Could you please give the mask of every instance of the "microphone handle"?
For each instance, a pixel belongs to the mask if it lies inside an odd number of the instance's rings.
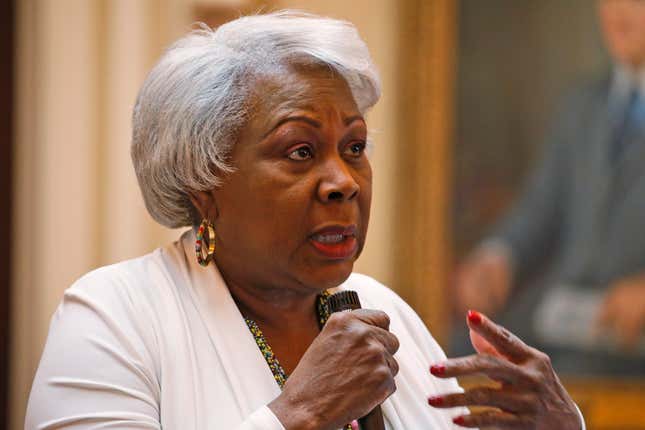
[[[329,296],[327,304],[329,312],[332,313],[352,310],[361,308],[360,301],[356,292],[347,290],[345,291],[341,291]],[[383,416],[380,405],[377,405],[374,409],[365,416],[359,419],[358,421],[361,430],[385,430]]]

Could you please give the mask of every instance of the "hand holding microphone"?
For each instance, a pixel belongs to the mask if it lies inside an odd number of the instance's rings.
[[[330,296],[330,311],[341,310],[332,314],[320,334],[313,342],[288,380],[281,395],[272,402],[269,406],[287,430],[296,429],[337,429],[357,418],[363,430],[383,429],[383,420],[379,405],[396,390],[394,377],[398,372],[398,365],[393,356],[398,349],[399,343],[395,335],[389,332],[389,318],[383,311],[359,309],[360,303],[354,293],[341,292],[342,296]],[[341,311],[353,308],[357,309],[350,312]]]
[[[360,301],[357,293],[353,291],[340,291],[329,297],[328,304],[330,313],[333,313],[349,311],[361,309]],[[374,409],[363,418],[359,419],[360,429],[363,430],[384,430],[385,426],[384,425],[383,417],[380,405],[377,405]]]

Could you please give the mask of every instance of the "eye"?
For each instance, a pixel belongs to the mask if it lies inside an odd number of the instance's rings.
[[[356,158],[360,157],[364,152],[366,147],[366,142],[364,141],[356,141],[351,143],[346,147],[345,151],[345,155],[347,155]]]
[[[288,158],[295,161],[302,161],[307,160],[313,157],[313,152],[309,146],[300,146],[295,149],[288,154]]]

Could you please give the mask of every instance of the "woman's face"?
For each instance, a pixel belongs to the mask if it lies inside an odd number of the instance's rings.
[[[368,225],[371,197],[371,168],[365,152],[367,129],[346,82],[327,69],[310,69],[306,70],[293,70],[278,79],[266,80],[258,85],[255,114],[244,129],[231,155],[235,172],[227,176],[221,186],[212,192],[216,215],[214,224],[217,233],[216,260],[227,282],[256,287],[286,288],[305,293],[338,285],[348,277],[363,247]]]

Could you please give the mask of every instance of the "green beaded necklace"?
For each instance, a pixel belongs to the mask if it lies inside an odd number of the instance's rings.
[[[270,369],[276,382],[282,390],[288,377],[288,376],[281,365],[256,322],[244,315],[244,319],[253,336],[258,347]],[[330,295],[328,291],[324,290],[317,298],[317,312],[319,325],[322,330],[330,315],[327,303]],[[343,428],[347,430],[352,430],[351,423]]]

